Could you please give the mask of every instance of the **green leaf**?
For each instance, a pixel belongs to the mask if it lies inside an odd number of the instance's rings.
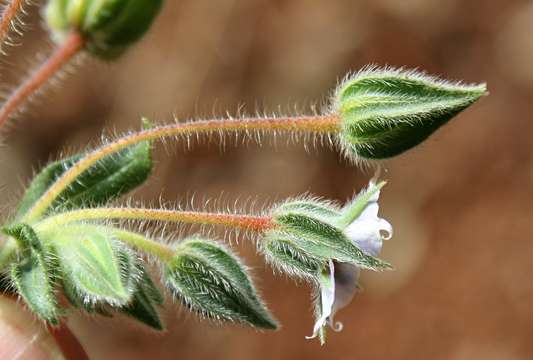
[[[244,267],[235,256],[222,246],[210,241],[198,239],[191,239],[183,242],[176,251],[176,257],[167,267],[165,273],[167,284],[175,297],[194,311],[210,318],[243,323],[257,328],[273,330],[277,328],[277,324],[259,297]]]
[[[334,106],[341,118],[341,143],[346,153],[351,156],[373,159],[379,159],[395,156],[419,144],[439,128],[486,93],[486,84],[467,85],[449,82],[426,75],[416,71],[397,70],[389,68],[382,69],[369,67],[349,78],[339,86],[336,93]]]
[[[87,206],[96,206],[105,204],[142,184],[150,175],[152,167],[152,146],[150,141],[145,141],[137,144],[105,157],[83,173],[71,184],[63,192],[52,204],[49,211],[59,209],[63,210]],[[19,219],[24,216],[58,178],[66,171],[76,164],[83,156],[76,155],[67,159],[54,162],[49,165],[34,178],[21,201],[16,213],[16,218]]]
[[[58,315],[59,317],[57,303],[53,288],[53,280],[44,257],[44,255],[33,249],[24,252],[22,256],[12,264],[11,275],[12,282],[18,293],[32,311],[42,319],[54,325],[59,325]]]
[[[40,235],[42,239],[55,249],[58,262],[61,269],[63,280],[67,287],[71,287],[85,303],[93,304],[103,302],[113,306],[121,306],[126,304],[130,301],[134,288],[137,268],[127,250],[112,237],[112,230],[99,226],[80,224],[74,224],[48,230]]]
[[[84,311],[89,314],[97,314],[101,315],[105,317],[112,317],[111,312],[107,309],[103,303],[95,303],[90,301],[86,301],[78,291],[73,287],[71,283],[67,280],[66,282],[63,282],[63,293],[65,297],[74,308],[80,309]]]
[[[133,295],[132,301],[121,309],[122,312],[158,331],[164,330],[164,326],[159,316],[156,306],[158,305],[162,305],[164,301],[163,296],[154,284],[146,270],[142,269],[142,276]]]
[[[148,298],[156,304],[159,305],[164,305],[165,300],[159,289],[156,286],[150,276],[147,270],[143,268],[140,269],[141,277],[139,284],[142,288]]]
[[[296,247],[316,258],[324,260],[332,259],[342,262],[350,263],[359,267],[372,270],[380,270],[390,268],[390,264],[372,256],[366,254],[348,239],[341,230],[335,226],[324,221],[310,216],[296,213],[288,213],[281,215],[277,215],[273,218],[282,231],[276,232],[278,238],[283,235],[285,240],[292,243]]]
[[[144,289],[140,288],[133,294],[132,301],[126,306],[121,309],[121,312],[150,327],[158,331],[163,331],[165,328],[161,320],[157,310],[153,302],[147,295]]]
[[[3,232],[11,237],[15,238],[20,247],[25,250],[33,248],[40,252],[44,251],[42,245],[37,235],[31,226],[23,223],[18,224],[10,225],[3,228]]]
[[[19,219],[28,212],[35,203],[60,176],[77,162],[81,157],[81,155],[76,155],[66,159],[54,162],[48,165],[38,174],[33,179],[20,202],[16,212],[16,219]]]

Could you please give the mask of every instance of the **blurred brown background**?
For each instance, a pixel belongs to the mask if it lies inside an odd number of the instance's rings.
[[[314,104],[324,104],[331,89],[344,74],[370,63],[415,67],[449,78],[475,82],[486,81],[491,93],[414,150],[383,163],[389,183],[382,194],[382,215],[396,227],[393,240],[385,243],[383,257],[395,264],[395,271],[363,276],[364,293],[337,316],[346,325],[343,332],[331,335],[325,348],[303,338],[311,333],[313,321],[308,287],[273,274],[254,253],[254,246],[243,241],[234,246],[253,267],[257,283],[284,328],[274,333],[259,333],[244,328],[213,325],[169,304],[165,319],[169,324],[167,334],[155,335],[125,319],[103,320],[74,316],[70,323],[93,359],[460,359],[533,359],[533,287],[531,271],[533,260],[533,121],[533,2],[522,0],[490,1],[384,0],[353,1],[169,0],[149,34],[120,60],[110,65],[88,59],[54,89],[39,97],[15,123],[0,150],[1,180],[12,205],[33,171],[65,150],[81,149],[96,142],[104,128],[108,134],[138,128],[141,114],[168,123],[176,115],[179,119],[221,116],[242,106],[247,112],[293,112],[294,103],[304,113]],[[149,185],[134,194],[134,198],[150,204],[161,195],[164,201],[186,204],[188,198],[221,198],[220,205],[232,204],[237,197],[242,207],[250,196],[265,204],[307,191],[343,202],[367,182],[373,170],[362,171],[348,165],[334,150],[319,148],[307,153],[300,144],[292,145],[280,139],[277,146],[228,146],[223,153],[215,146],[198,145],[184,153],[182,144],[171,144],[157,152],[158,168]],[[23,47],[10,48],[1,71],[4,84],[15,84],[34,61],[36,51],[49,52],[36,9],[32,9]]]

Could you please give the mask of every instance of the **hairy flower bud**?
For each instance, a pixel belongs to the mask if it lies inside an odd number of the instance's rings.
[[[349,156],[371,159],[380,159],[395,156],[419,144],[453,117],[473,103],[486,93],[486,84],[467,85],[449,82],[414,71],[399,70],[387,68],[383,69],[369,67],[348,78],[339,86],[335,94],[334,111],[341,117],[341,129],[340,138],[343,149]]]
[[[46,21],[55,38],[59,40],[63,39],[67,33],[74,30],[79,32],[85,37],[87,49],[98,56],[109,59],[117,57],[125,51],[127,47],[134,43],[147,31],[161,7],[162,0],[50,0],[45,10]]]

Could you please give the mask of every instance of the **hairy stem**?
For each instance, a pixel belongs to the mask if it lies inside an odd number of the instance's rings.
[[[54,52],[44,63],[39,66],[33,74],[18,87],[14,91],[0,109],[0,127],[2,127],[12,114],[33,94],[45,84],[67,63],[83,48],[84,44],[83,37],[78,33],[72,32],[67,38],[64,44],[57,48]]]
[[[139,250],[144,252],[155,256],[161,260],[167,262],[173,259],[175,255],[175,250],[170,247],[165,245],[149,239],[143,236],[136,233],[123,230],[114,230],[113,233],[117,240],[124,242]]]
[[[148,220],[213,225],[220,225],[258,232],[264,232],[274,226],[269,216],[258,216],[239,214],[229,214],[171,210],[159,209],[129,208],[90,208],[61,213],[50,217],[37,224],[36,228],[41,230],[52,226],[57,226],[72,222],[105,219]]]
[[[339,118],[336,114],[326,115],[271,118],[249,118],[237,119],[205,120],[186,123],[181,123],[158,127],[131,134],[118,139],[95,150],[79,161],[61,176],[34,205],[23,219],[30,222],[40,217],[60,194],[81,174],[107,155],[114,153],[134,144],[144,141],[159,139],[181,135],[188,135],[213,132],[217,131],[224,132],[244,132],[261,130],[266,131],[283,131],[306,132],[326,134],[339,132]]]
[[[0,22],[0,43],[4,43],[6,40],[13,23],[16,21],[17,16],[21,11],[24,4],[24,0],[13,0],[8,2],[4,9]]]

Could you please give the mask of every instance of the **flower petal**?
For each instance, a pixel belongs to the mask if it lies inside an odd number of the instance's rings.
[[[306,336],[306,339],[311,339],[316,338],[319,334],[322,328],[326,323],[332,312],[335,299],[335,270],[334,265],[332,259],[328,263],[328,271],[322,272],[320,279],[320,299],[319,297],[320,304],[320,315],[314,324],[313,333],[311,336]]]
[[[388,240],[392,238],[393,234],[393,230],[392,226],[387,220],[380,218],[379,219],[379,227],[380,233],[384,232],[387,233],[383,236],[382,237],[383,240]]]
[[[377,217],[376,219],[362,220],[357,219],[345,229],[345,233],[348,238],[363,251],[369,255],[376,256],[380,253],[382,246],[382,237],[380,231],[379,219]]]
[[[342,263],[335,263],[335,299],[333,307],[332,316],[339,310],[349,304],[352,300],[358,288],[358,281],[360,274],[360,269],[352,264]]]
[[[380,191],[378,190],[372,195],[364,209],[359,216],[346,227],[344,231],[347,237],[362,250],[369,255],[376,256],[380,253],[382,246],[382,241],[385,239],[389,239],[392,237],[393,231],[391,224],[387,221],[378,217],[379,207],[378,203]],[[369,189],[374,186],[372,182],[369,185]],[[382,231],[386,233],[383,237],[381,233]]]

